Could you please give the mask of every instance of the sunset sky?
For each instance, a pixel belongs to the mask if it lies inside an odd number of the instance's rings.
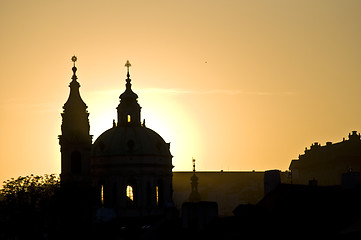
[[[72,71],[71,57],[76,54],[81,96],[88,106],[91,130],[95,140],[101,133],[112,126],[120,96],[125,88],[126,69],[124,65],[128,58],[132,65],[130,70],[133,89],[138,95],[146,125],[159,133],[171,146],[174,170],[192,170],[192,156],[197,160],[197,170],[247,170],[288,169],[290,162],[316,141],[324,145],[326,141],[339,142],[353,130],[361,131],[361,1],[306,0],[191,0],[174,1],[116,0],[0,0],[0,133],[0,181],[21,175],[52,173],[60,173],[60,151],[59,142],[62,107],[68,97]]]

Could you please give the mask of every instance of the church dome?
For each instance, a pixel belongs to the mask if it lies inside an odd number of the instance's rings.
[[[118,126],[110,129],[106,131],[97,138],[93,145],[92,152],[92,157],[119,156],[131,156],[129,155],[138,156],[171,156],[169,148],[169,143],[166,143],[162,137],[154,131],[146,127],[142,126],[134,126],[130,127],[126,126]]]
[[[92,149],[92,157],[101,159],[109,157],[110,158],[116,157],[117,161],[122,161],[129,158],[122,158],[127,156],[141,157],[143,160],[149,157],[149,159],[167,159],[172,158],[169,148],[170,144],[165,142],[163,138],[154,131],[146,127],[145,124],[141,124],[141,108],[137,100],[138,96],[137,94],[133,92],[129,71],[130,64],[128,60],[125,66],[128,68],[125,91],[119,96],[120,102],[117,108],[118,121],[113,123],[113,128],[110,129],[101,134],[94,143]]]

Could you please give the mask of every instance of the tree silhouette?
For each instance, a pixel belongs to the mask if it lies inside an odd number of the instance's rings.
[[[29,236],[33,236],[43,231],[50,217],[51,219],[54,206],[54,202],[56,193],[60,187],[60,180],[58,175],[54,174],[40,176],[31,174],[33,175],[23,177],[21,176],[16,179],[12,178],[4,182],[3,187],[0,191],[0,221],[4,227],[4,230],[0,232],[0,239],[12,237]]]
[[[12,178],[10,180],[4,181],[3,189],[0,190],[1,198],[2,202],[6,204],[17,205],[17,206],[26,205],[38,207],[39,202],[49,200],[53,196],[60,185],[59,177],[57,175],[53,174],[41,176],[30,174],[32,175],[23,177],[21,176],[16,179]]]

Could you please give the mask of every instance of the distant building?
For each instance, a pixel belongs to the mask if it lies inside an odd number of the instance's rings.
[[[343,141],[334,144],[328,141],[325,146],[322,146],[316,142],[311,145],[310,149],[305,148],[305,153],[299,156],[298,160],[292,160],[289,169],[291,170],[292,178],[292,182],[296,184],[307,184],[311,181],[315,182],[319,185],[325,186],[330,185],[341,185],[342,174],[348,172],[361,172],[361,143],[360,134],[353,130],[352,133],[348,135],[348,140],[343,139]]]
[[[213,201],[218,203],[219,216],[233,216],[233,210],[240,204],[255,204],[264,197],[264,172],[260,171],[217,171],[219,172],[211,171],[197,171],[196,174],[198,178],[198,193],[199,191],[201,201]],[[191,190],[191,178],[194,173],[190,171],[188,172],[177,172],[176,170],[173,174],[173,190],[174,188],[173,197],[174,203],[177,208],[181,207],[182,203],[188,201]],[[289,172],[280,172],[281,183],[290,183]]]
[[[196,174],[195,161],[195,159],[192,159],[193,163],[193,174],[191,178],[190,177],[191,183],[191,192],[188,199],[189,202],[197,202],[201,201],[201,197],[198,191],[198,179],[199,179]]]

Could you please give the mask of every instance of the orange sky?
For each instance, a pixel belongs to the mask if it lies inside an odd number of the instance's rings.
[[[21,175],[52,173],[60,173],[60,152],[57,137],[60,133],[62,107],[68,97],[72,63],[70,57],[76,54],[81,95],[89,108],[91,129],[94,139],[102,132],[111,127],[120,95],[124,90],[126,70],[123,65],[128,58],[132,64],[131,75],[134,90],[138,95],[146,125],[159,133],[171,146],[175,170],[192,170],[191,157],[197,158],[197,170],[246,170],[287,169],[291,161],[316,140],[324,145],[326,141],[339,142],[353,130],[361,131],[361,1],[336,1],[330,0],[302,1],[277,0],[273,1],[213,0],[151,1],[89,0],[67,1],[31,0],[0,0],[0,80],[0,181]]]

